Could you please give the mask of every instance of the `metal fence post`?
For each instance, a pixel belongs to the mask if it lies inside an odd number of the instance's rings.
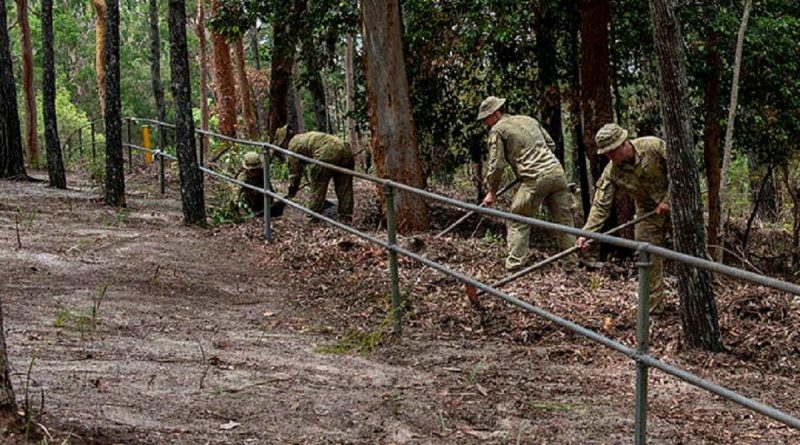
[[[78,145],[79,157],[82,157],[83,153],[83,149],[82,132],[82,127],[78,129]]]
[[[271,239],[271,209],[272,199],[270,195],[264,193],[263,198],[263,203],[264,207],[263,212],[263,237],[264,241],[269,242]],[[263,151],[264,161],[263,176],[264,184],[264,188],[272,192],[270,177],[271,156],[269,148],[265,146]]]
[[[400,297],[399,284],[398,256],[396,251],[389,249],[391,285],[392,309],[394,324],[395,331],[398,335],[402,333],[402,311]],[[388,244],[392,247],[396,246],[396,224],[394,202],[395,189],[391,185],[385,184],[384,189],[385,200],[387,219],[387,224]]]
[[[652,267],[649,253],[644,246],[638,250],[638,316],[636,338],[637,336],[637,355],[644,355],[649,353],[649,312],[650,286],[649,273]],[[647,441],[646,437],[648,385],[648,366],[637,359],[636,364],[636,370],[635,445],[645,445]]]
[[[129,173],[133,173],[132,158],[132,146],[131,148],[132,140],[132,120],[129,118],[127,118],[127,129],[128,151],[128,155]]]
[[[163,127],[161,122],[159,122],[157,127],[158,129],[158,140],[159,162],[159,173],[160,191],[163,196],[165,193],[165,162],[163,153],[164,147],[164,140]]]
[[[95,161],[96,159],[96,145],[95,128],[95,124],[93,121],[91,124],[91,136],[92,156],[92,160]]]

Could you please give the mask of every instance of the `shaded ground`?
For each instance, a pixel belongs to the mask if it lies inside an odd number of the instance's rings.
[[[409,315],[401,337],[391,334],[387,321],[388,281],[386,253],[353,237],[305,221],[291,212],[275,223],[275,243],[262,244],[258,221],[206,230],[183,227],[174,189],[165,199],[156,194],[153,179],[134,175],[129,181],[129,210],[115,211],[94,200],[98,193],[82,182],[66,193],[39,184],[0,182],[0,282],[9,349],[18,399],[27,391],[37,411],[43,393],[45,412],[35,420],[47,428],[55,444],[67,437],[72,444],[162,443],[179,444],[486,444],[624,444],[633,442],[633,365],[627,359],[498,302],[485,301],[486,313],[482,316],[469,305],[459,284],[405,260],[401,262],[403,292],[409,299]],[[799,305],[788,296],[758,288],[733,287],[719,299],[729,353],[710,355],[678,349],[679,321],[674,309],[653,321],[654,354],[798,416]],[[654,371],[650,389],[649,443],[800,444],[800,433]],[[554,267],[508,288],[532,302],[631,345],[634,337],[631,308],[636,284],[625,266],[568,275]],[[490,280],[503,276],[497,265],[503,246],[493,238],[436,240],[428,236],[400,240],[431,258]],[[374,232],[364,189],[356,223]]]

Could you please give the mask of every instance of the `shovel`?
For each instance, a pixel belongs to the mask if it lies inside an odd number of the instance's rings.
[[[518,271],[511,275],[492,284],[491,287],[496,288],[504,285],[530,273],[535,270],[580,250],[579,246],[575,246]],[[628,222],[613,228],[602,234],[606,235],[610,235],[636,224],[656,214],[655,209]],[[472,284],[465,284],[465,292],[470,301],[475,305],[480,308],[478,297],[486,292],[482,290],[478,291]],[[593,240],[587,240],[590,242]]]
[[[455,222],[445,229],[436,235],[436,238],[439,238],[453,230],[456,227],[471,216],[477,212],[473,210],[467,213],[460,218]],[[497,196],[501,195],[513,187],[520,182],[519,177],[513,181],[502,188],[498,191]],[[482,202],[480,207],[485,207]]]

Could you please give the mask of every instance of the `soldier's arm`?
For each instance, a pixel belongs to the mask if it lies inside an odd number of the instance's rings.
[[[502,182],[505,165],[505,158],[503,142],[498,133],[496,132],[490,132],[488,143],[489,156],[486,180],[487,191],[496,192],[500,186]]]
[[[597,184],[592,206],[588,217],[583,229],[588,231],[597,232],[603,225],[610,214],[614,200],[616,190],[616,186],[608,177],[608,169],[605,170]]]

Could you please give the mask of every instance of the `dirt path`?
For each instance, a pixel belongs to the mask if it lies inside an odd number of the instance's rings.
[[[316,305],[309,295],[341,299],[342,289],[304,288],[286,277],[296,272],[290,265],[273,261],[282,251],[257,240],[255,223],[242,229],[202,230],[182,226],[178,199],[130,189],[129,210],[120,212],[104,207],[85,183],[63,192],[35,184],[0,181],[0,289],[17,396],[23,398],[27,371],[31,367],[28,392],[37,410],[43,393],[45,413],[38,419],[59,442],[69,436],[69,444],[335,444],[624,444],[632,442],[633,365],[619,356],[562,333],[538,346],[519,345],[499,337],[470,335],[470,326],[443,327],[439,330],[409,327],[402,338],[389,337],[368,356],[320,352],[341,340],[343,328],[327,317],[325,304]],[[654,444],[701,443],[800,443],[799,435],[691,387],[654,372],[651,389],[650,442]],[[782,403],[797,399],[796,374],[782,381],[788,386],[762,395]]]

